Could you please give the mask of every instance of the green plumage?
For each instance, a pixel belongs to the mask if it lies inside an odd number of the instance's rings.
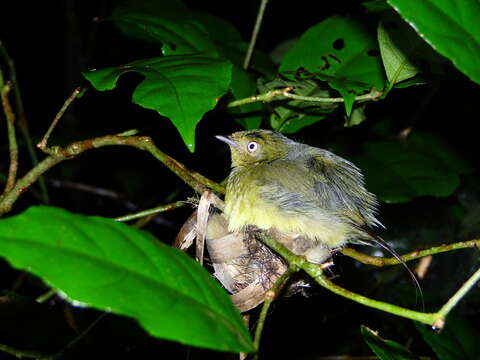
[[[381,225],[376,218],[377,201],[374,195],[368,192],[365,188],[362,174],[358,168],[348,161],[328,151],[296,142],[276,132],[265,130],[235,132],[229,137],[217,137],[230,146],[232,157],[232,169],[228,180],[225,201],[225,214],[229,224],[229,231],[239,231],[250,225],[266,230],[274,231],[286,235],[285,245],[298,254],[305,255],[311,262],[322,262],[329,255],[329,249],[341,247],[348,242],[377,242],[367,229]]]

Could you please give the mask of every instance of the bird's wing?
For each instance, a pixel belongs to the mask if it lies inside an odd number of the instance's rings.
[[[350,218],[359,225],[364,225],[358,222],[364,222],[367,226],[382,226],[380,222],[375,217],[377,209],[378,203],[375,196],[366,190],[364,183],[363,176],[358,168],[350,162],[334,154],[324,150],[320,150],[310,156],[306,156],[304,164],[314,179],[314,187],[320,206],[339,212]]]

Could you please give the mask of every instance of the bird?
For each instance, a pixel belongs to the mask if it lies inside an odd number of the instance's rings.
[[[375,195],[366,189],[363,175],[358,167],[349,161],[327,150],[307,145],[290,139],[278,132],[264,129],[239,131],[227,136],[215,136],[229,146],[231,151],[231,171],[228,177],[226,189],[224,215],[228,222],[229,232],[244,231],[248,226],[269,232],[295,254],[305,256],[308,261],[314,263],[321,263],[330,257],[333,250],[343,247],[348,243],[379,244],[390,252],[395,252],[384,240],[375,235],[374,228],[384,227],[377,218],[379,204]]]

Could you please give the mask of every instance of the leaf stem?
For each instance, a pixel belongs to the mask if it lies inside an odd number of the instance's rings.
[[[243,67],[245,70],[248,69],[251,59],[256,42],[264,15],[266,7],[268,0],[261,0],[260,7],[257,16],[252,35],[246,55],[244,61]]]

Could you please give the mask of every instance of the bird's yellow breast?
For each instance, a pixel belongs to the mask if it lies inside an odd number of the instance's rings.
[[[273,183],[274,179],[264,179],[265,173],[248,170],[233,171],[228,181],[225,202],[225,214],[228,220],[229,231],[239,231],[249,225],[253,225],[261,229],[266,230],[273,228],[284,233],[298,234],[317,241],[329,247],[335,247],[342,246],[345,242],[351,227],[329,212],[313,206],[311,211],[306,210],[307,207],[292,206],[272,200],[278,194],[271,194],[276,191],[287,191],[280,187],[276,188],[268,185],[269,180]],[[300,179],[297,186],[301,186]]]

